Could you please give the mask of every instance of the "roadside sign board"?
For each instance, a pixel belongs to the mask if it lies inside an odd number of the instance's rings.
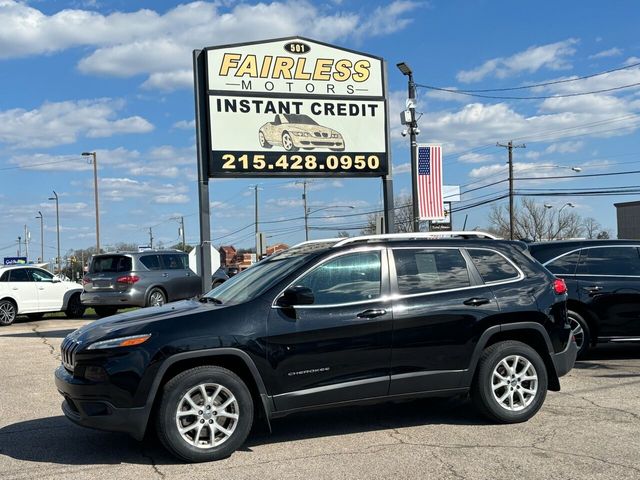
[[[388,175],[388,121],[384,62],[381,58],[299,37],[205,48],[205,65],[206,81],[200,94],[207,98],[205,112],[199,123],[207,126],[209,153],[206,166],[209,177],[292,177],[319,176],[380,177]]]
[[[4,257],[4,265],[8,265],[25,264],[27,263],[27,257]]]
[[[430,223],[430,231],[452,231],[451,202],[444,202],[444,211],[445,215],[444,219],[438,220],[432,220]]]

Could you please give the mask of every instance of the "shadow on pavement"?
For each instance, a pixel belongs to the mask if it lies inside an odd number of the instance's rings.
[[[10,333],[5,335],[1,329],[0,331],[0,337],[30,338],[40,338],[44,337],[49,338],[63,338],[74,331],[76,329],[65,329],[61,330],[56,330],[36,332]]]
[[[116,464],[126,463],[167,465],[181,463],[164,450],[154,435],[148,435],[144,442],[138,442],[124,434],[104,432],[78,427],[61,415],[15,423],[0,429],[0,454],[19,460],[71,465]],[[273,433],[268,433],[266,426],[258,421],[244,446],[239,450],[248,451],[257,446],[329,436],[335,436],[423,425],[455,424],[464,425],[482,425],[488,423],[470,407],[469,402],[461,399],[423,399],[400,403],[390,403],[368,406],[328,409],[311,413],[298,414],[272,421]]]
[[[579,369],[594,369],[598,368],[607,369],[615,369],[617,365],[608,365],[606,361],[611,360],[627,360],[640,359],[640,344],[636,343],[616,344],[603,344],[593,349],[589,350],[587,354],[576,362],[574,368]]]

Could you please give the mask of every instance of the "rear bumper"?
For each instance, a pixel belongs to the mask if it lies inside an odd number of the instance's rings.
[[[574,338],[571,336],[570,340],[567,344],[566,348],[562,352],[556,353],[551,355],[552,360],[558,377],[561,377],[567,374],[573,367],[577,356],[578,348]]]
[[[88,292],[84,291],[81,295],[81,301],[83,305],[90,306],[111,306],[121,308],[133,306],[145,307],[145,292],[133,290],[126,292]]]
[[[108,431],[128,433],[137,440],[143,439],[150,411],[146,407],[126,408],[115,407],[108,398],[97,394],[98,389],[96,385],[81,379],[74,378],[62,365],[55,372],[55,383],[59,392],[64,398],[62,405],[62,411],[68,419],[77,424],[85,427]]]

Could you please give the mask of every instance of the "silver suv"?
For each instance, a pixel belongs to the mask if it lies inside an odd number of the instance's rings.
[[[119,308],[137,306],[141,307],[162,305],[165,303],[192,297],[201,293],[201,284],[199,276],[188,267],[188,255],[180,251],[165,251],[124,252],[96,255],[92,257],[88,272],[83,279],[84,290],[81,296],[82,305],[93,307],[99,317],[114,315]]]

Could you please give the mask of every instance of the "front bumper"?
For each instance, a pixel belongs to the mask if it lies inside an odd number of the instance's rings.
[[[61,365],[55,372],[55,383],[58,390],[63,397],[62,410],[66,417],[76,424],[86,427],[102,430],[127,433],[137,440],[143,439],[149,415],[148,407],[120,408],[114,406],[108,397],[100,394],[102,388],[94,383],[76,378]]]
[[[552,360],[558,377],[561,377],[567,374],[573,367],[577,356],[578,348],[574,338],[572,335],[566,347],[563,351],[551,355]]]
[[[88,292],[84,291],[81,295],[81,304],[88,306],[111,306],[121,308],[134,306],[145,307],[145,293],[141,291],[133,290],[125,292],[108,292],[103,291],[99,292]]]

